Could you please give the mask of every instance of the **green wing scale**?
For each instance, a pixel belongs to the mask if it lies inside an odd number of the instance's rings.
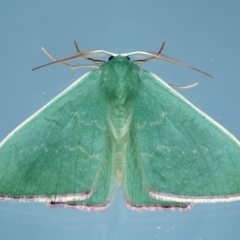
[[[106,100],[101,93],[99,75],[99,71],[93,71],[78,80],[23,123],[8,136],[0,145],[0,191],[2,198],[7,199],[33,200],[51,202],[63,202],[75,200],[83,200],[83,208],[91,205],[102,207],[108,204],[110,199],[110,191],[112,182],[111,165],[111,150],[106,121],[107,107]]]
[[[139,92],[139,96],[134,103],[134,115],[131,146],[137,154],[129,157],[129,164],[133,158],[142,178],[139,180],[152,198],[165,201],[175,201],[184,203],[205,202],[230,201],[240,199],[240,144],[234,137],[221,126],[190,103],[168,85],[155,75],[145,71],[140,71],[139,74],[142,81],[142,87]],[[134,184],[130,182],[128,188]],[[130,181],[134,181],[133,176]]]

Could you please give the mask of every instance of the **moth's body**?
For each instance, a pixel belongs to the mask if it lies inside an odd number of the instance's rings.
[[[107,99],[108,107],[108,112],[107,116],[108,128],[111,133],[112,145],[112,158],[115,177],[119,185],[123,182],[125,174],[126,164],[126,157],[129,132],[132,123],[132,119],[134,112],[133,103],[134,105],[134,98],[138,93],[139,88],[141,83],[141,79],[139,77],[136,73],[139,71],[139,67],[135,64],[132,64],[128,58],[119,56],[113,59],[107,63],[107,68],[104,64],[100,67],[100,71],[102,71],[102,87],[104,92]]]

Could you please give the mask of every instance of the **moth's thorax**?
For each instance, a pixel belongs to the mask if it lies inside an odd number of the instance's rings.
[[[103,91],[106,95],[107,98],[112,99],[118,98],[123,96],[127,97],[131,97],[137,93],[139,89],[141,80],[138,74],[140,69],[139,66],[133,63],[128,59],[126,57],[118,56],[116,57],[110,61],[100,66],[101,74],[101,83]]]
[[[133,102],[134,98],[138,92],[141,84],[140,79],[138,73],[140,68],[135,64],[133,63],[125,57],[118,56],[109,62],[101,66],[102,74],[102,86],[107,98],[108,106],[108,114],[107,118],[110,131],[111,132],[113,152],[113,163],[115,176],[119,184],[121,184],[124,178],[125,173],[126,161],[126,157],[128,137],[130,127],[132,122],[133,110]]]

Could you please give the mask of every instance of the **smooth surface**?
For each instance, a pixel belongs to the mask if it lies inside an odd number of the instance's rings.
[[[212,3],[208,1],[197,3],[190,1],[179,2],[171,1],[131,3],[127,2],[115,3],[106,1],[94,2],[89,1],[55,2],[42,1],[34,4],[30,1],[14,2],[2,1],[0,18],[1,38],[0,43],[1,52],[0,61],[2,68],[0,75],[1,118],[0,125],[5,127],[0,131],[1,140],[19,124],[63,90],[86,71],[76,71],[72,77],[69,70],[61,66],[55,66],[32,73],[31,69],[40,64],[48,62],[48,58],[39,50],[43,45],[55,57],[63,57],[75,52],[71,41],[77,40],[80,49],[98,48],[107,49],[114,52],[125,52],[135,50],[144,50],[157,51],[163,41],[168,41],[163,53],[169,55],[210,73],[214,76],[213,80],[192,71],[165,63],[158,62],[151,64],[146,64],[144,68],[155,73],[167,82],[179,85],[183,85],[198,81],[199,85],[192,89],[180,91],[195,105],[216,120],[240,140],[239,81],[238,59],[240,54],[238,46],[239,40],[238,26],[239,18],[238,10],[239,6],[238,1]],[[127,210],[120,195],[117,195],[109,211],[102,213],[88,213],[57,208],[53,210],[42,204],[32,204],[0,202],[1,216],[1,233],[3,238],[16,239],[40,239],[47,237],[80,239],[83,237],[93,239],[121,239],[125,237],[141,239],[174,239],[182,237],[188,239],[238,239],[239,234],[240,207],[239,203],[215,204],[203,204],[194,206],[189,213],[165,212],[138,213]]]

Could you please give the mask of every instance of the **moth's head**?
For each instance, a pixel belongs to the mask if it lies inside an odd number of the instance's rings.
[[[129,57],[127,56],[118,55],[116,56],[111,55],[108,59],[108,62],[113,61],[131,61]]]

